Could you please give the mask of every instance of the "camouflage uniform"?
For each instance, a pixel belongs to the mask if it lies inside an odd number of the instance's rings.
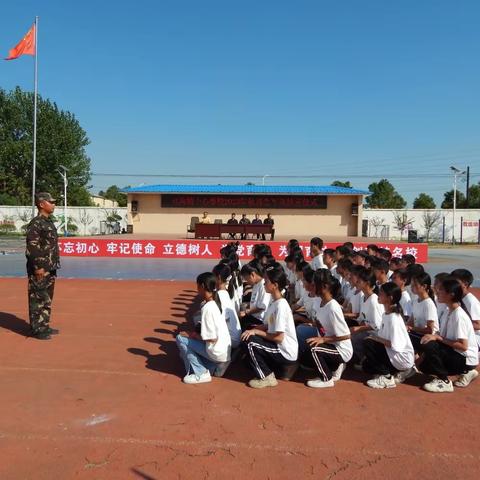
[[[42,215],[38,215],[29,224],[27,228],[26,250],[28,282],[29,310],[29,318],[33,334],[48,333],[51,311],[51,305],[53,298],[56,273],[60,266],[57,230],[52,220]],[[45,277],[38,281],[35,275],[35,271],[43,268],[46,273]]]

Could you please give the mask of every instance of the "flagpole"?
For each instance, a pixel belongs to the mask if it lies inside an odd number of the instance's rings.
[[[36,182],[36,164],[37,130],[37,107],[38,85],[38,21],[39,17],[37,15],[35,18],[35,50],[34,73],[34,113],[33,136],[33,155],[32,178],[32,219],[35,215],[35,204]]]

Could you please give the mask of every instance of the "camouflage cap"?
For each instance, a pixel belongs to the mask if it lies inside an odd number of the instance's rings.
[[[42,201],[46,201],[52,203],[53,203],[57,200],[53,198],[50,193],[46,192],[40,192],[35,195],[35,201],[37,205],[41,203]]]

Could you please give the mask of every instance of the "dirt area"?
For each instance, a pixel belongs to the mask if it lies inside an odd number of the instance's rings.
[[[307,389],[304,376],[266,391],[254,391],[244,384],[252,375],[242,364],[233,365],[224,378],[203,385],[187,386],[180,381],[183,370],[173,338],[193,310],[194,286],[191,282],[76,280],[59,280],[54,305],[53,325],[62,331],[54,340],[43,342],[26,337],[26,283],[24,279],[0,279],[1,298],[0,318],[0,480],[102,479],[164,480],[169,479],[267,479],[368,479],[424,479],[478,478],[479,452],[480,380],[463,390],[457,388],[453,394],[437,395],[420,391],[421,375],[394,389],[377,392],[366,387],[364,374],[348,371],[335,388],[322,391]]]

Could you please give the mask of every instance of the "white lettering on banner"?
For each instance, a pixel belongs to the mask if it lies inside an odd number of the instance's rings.
[[[176,254],[179,255],[183,256],[187,254],[187,245],[183,243],[180,243],[176,245]]]
[[[287,255],[287,246],[285,245],[281,245],[280,247],[279,256],[285,258]]]
[[[100,251],[100,249],[96,243],[94,242],[88,246],[88,252],[95,255],[96,254]]]
[[[83,254],[87,253],[87,244],[83,242],[77,242],[75,247],[76,253]]]
[[[246,246],[247,250],[247,256],[250,257],[252,256],[252,252],[254,245],[251,244]]]
[[[188,254],[191,255],[199,255],[200,253],[200,246],[201,245],[192,243],[188,245]]]
[[[149,255],[153,255],[155,252],[155,246],[150,243],[149,243],[144,247],[145,254]]]
[[[245,248],[244,245],[239,245],[237,249],[237,254],[239,257],[243,257],[245,252]]]
[[[208,243],[206,244],[205,245],[203,252],[202,250],[201,256],[207,256],[205,255],[212,256],[212,253],[210,252]]]
[[[107,245],[107,252],[111,254],[112,255],[116,253],[118,249],[118,247],[117,243],[113,242],[109,242]]]
[[[413,255],[416,259],[417,257],[418,252],[417,248],[413,247],[407,247],[406,249],[406,253],[409,254]]]
[[[395,257],[401,257],[403,253],[403,248],[401,247],[394,247],[394,249],[392,251],[392,256]]]
[[[65,242],[64,245],[64,253],[69,254],[71,254],[75,253],[74,250],[75,244],[72,242]]]
[[[143,245],[140,243],[135,242],[132,246],[132,254],[135,255],[142,255],[143,253]]]
[[[166,255],[173,255],[174,253],[173,249],[173,245],[168,243],[163,246],[164,249],[163,252]]]
[[[305,253],[305,258],[310,258],[310,246],[306,246],[304,247]]]
[[[119,248],[120,246],[120,253],[123,254],[128,255],[131,253],[130,248],[130,244],[128,243],[120,243]]]

